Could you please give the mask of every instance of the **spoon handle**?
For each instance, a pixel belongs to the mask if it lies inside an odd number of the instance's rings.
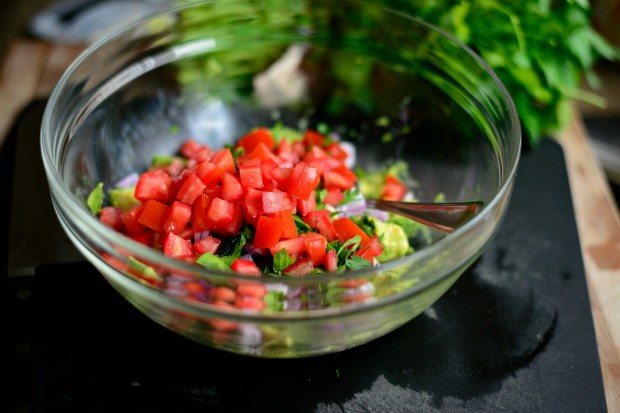
[[[394,213],[408,218],[420,223],[447,233],[450,233],[477,214],[483,204],[482,202],[440,203],[407,202],[373,199],[366,199],[367,207]]]

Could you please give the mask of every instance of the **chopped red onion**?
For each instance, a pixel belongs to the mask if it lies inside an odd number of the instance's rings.
[[[374,217],[382,221],[386,221],[389,217],[389,216],[388,212],[382,210],[374,209],[369,209],[366,211],[367,215]]]
[[[210,235],[210,231],[201,231],[199,232],[195,232],[194,235],[194,242],[200,241]]]
[[[115,188],[122,188],[134,186],[138,183],[139,179],[139,177],[138,173],[134,172],[119,180],[115,185]]]
[[[284,310],[289,311],[298,311],[302,309],[303,304],[301,300],[299,299],[291,299],[293,300],[289,300],[285,301],[285,303]]]
[[[250,254],[246,254],[241,256],[238,258],[240,259],[254,262],[253,256]]]
[[[287,299],[291,299],[299,297],[304,290],[304,288],[302,287],[296,287],[288,290],[285,295]]]
[[[366,211],[367,207],[365,200],[362,198],[353,200],[345,204],[336,206],[334,209],[337,213],[338,211],[337,218],[345,217],[361,215]]]
[[[271,255],[270,254],[270,250],[267,248],[256,248],[252,245],[251,244],[247,244],[243,246],[243,250],[248,254],[254,255],[265,256]]]

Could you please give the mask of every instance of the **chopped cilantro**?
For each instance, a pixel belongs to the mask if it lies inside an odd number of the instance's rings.
[[[346,262],[345,264],[348,269],[353,270],[357,270],[371,267],[371,263],[367,260],[357,255],[352,255]]]
[[[273,268],[275,272],[279,274],[289,266],[296,261],[287,253],[285,248],[278,251],[274,254],[273,261]]]
[[[312,231],[312,228],[307,224],[303,221],[302,217],[294,213],[293,217],[297,230],[299,234]]]
[[[226,272],[232,272],[232,270],[228,264],[221,258],[214,254],[208,252],[204,254],[197,258],[196,262],[200,265],[208,269]]]
[[[237,259],[241,256],[242,248],[247,242],[249,238],[244,231],[238,235],[230,238],[224,241],[220,247],[219,257],[226,265],[230,266]]]

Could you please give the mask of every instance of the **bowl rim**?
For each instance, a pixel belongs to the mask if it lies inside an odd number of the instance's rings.
[[[215,271],[166,256],[161,252],[141,244],[106,226],[92,216],[82,204],[77,201],[64,183],[57,167],[54,155],[56,149],[52,147],[52,122],[60,96],[72,76],[90,56],[106,45],[155,19],[195,7],[214,4],[217,0],[205,0],[170,8],[140,19],[121,29],[107,35],[87,46],[67,68],[54,88],[49,98],[44,112],[40,131],[41,153],[51,192],[60,195],[55,203],[57,213],[73,217],[70,221],[78,222],[90,231],[92,236],[101,237],[105,241],[116,245],[153,265],[165,267],[179,273],[188,273],[241,282],[250,280],[264,284],[283,283],[289,285],[308,284],[308,277],[257,277],[234,273]],[[498,159],[501,167],[509,169],[504,173],[500,173],[500,185],[490,201],[484,206],[480,213],[450,234],[426,247],[400,258],[380,264],[380,271],[387,271],[423,258],[433,256],[450,244],[461,238],[472,228],[479,224],[505,196],[510,189],[516,173],[522,149],[521,127],[517,110],[511,97],[503,83],[489,65],[476,52],[449,33],[415,16],[383,6],[355,0],[343,0],[350,4],[370,6],[384,13],[391,13],[409,21],[425,30],[435,32],[467,53],[491,78],[498,89],[505,105],[511,124],[509,135],[514,138],[508,143],[515,146],[509,150],[513,155],[512,159]],[[312,283],[321,283],[366,277],[377,272],[376,267],[333,274],[317,274],[312,276]],[[132,280],[138,288],[150,288],[111,266],[117,274],[128,280]],[[439,282],[450,275],[450,271],[431,277],[428,281]],[[181,302],[185,305],[195,305],[190,302],[164,293],[165,298]],[[412,288],[404,291],[410,294],[416,293],[417,289]],[[163,292],[163,288],[153,287],[154,291]],[[103,265],[110,265],[102,259]],[[385,297],[377,301],[385,301]]]

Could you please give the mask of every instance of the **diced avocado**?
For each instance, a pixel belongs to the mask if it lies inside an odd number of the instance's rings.
[[[135,186],[130,186],[132,187],[116,188],[111,190],[109,194],[109,198],[111,205],[119,208],[124,211],[126,211],[140,202],[134,197]]]
[[[384,250],[382,254],[376,258],[379,262],[383,262],[399,258],[413,251],[409,243],[407,235],[402,227],[396,223],[388,222],[384,222],[375,218],[371,218],[373,221],[376,235],[378,235]]]

